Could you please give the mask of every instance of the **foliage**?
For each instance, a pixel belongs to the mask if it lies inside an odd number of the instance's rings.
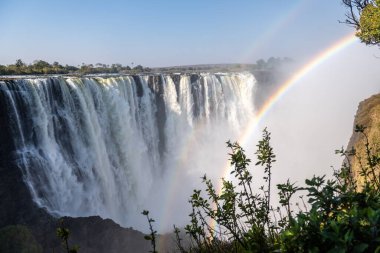
[[[153,250],[149,252],[156,253],[157,253],[156,249],[156,245],[157,231],[154,230],[153,227],[152,223],[156,222],[151,218],[149,216],[149,211],[145,210],[141,213],[146,216],[149,224],[150,234],[145,236],[144,239],[151,241],[151,243]]]
[[[262,166],[264,170],[264,180],[266,185],[257,188],[249,168],[251,160],[245,156],[245,151],[236,143],[226,142],[230,149],[231,173],[237,183],[222,178],[222,190],[218,191],[206,174],[203,178],[205,191],[195,189],[189,201],[191,205],[190,222],[185,228],[186,233],[190,239],[190,247],[183,247],[177,226],[174,231],[179,251],[183,253],[192,252],[342,252],[380,252],[380,157],[366,139],[366,161],[362,167],[362,174],[365,179],[363,186],[359,186],[351,171],[350,158],[357,155],[355,150],[339,150],[335,151],[345,159],[341,169],[334,171],[333,179],[328,179],[324,176],[314,176],[310,179],[305,179],[305,186],[299,187],[289,181],[277,185],[279,201],[279,206],[274,209],[271,205],[271,169],[276,157],[270,144],[270,134],[265,128],[262,140],[258,143],[256,155],[257,159],[256,166]],[[297,212],[292,207],[292,198],[296,195],[300,196],[303,206],[296,202]],[[355,131],[366,136],[365,127],[357,125]]]
[[[42,249],[33,236],[31,232],[26,226],[20,225],[12,225],[0,229],[0,252],[5,253],[38,253],[42,252]]]
[[[379,177],[379,164],[378,154],[373,154],[372,149],[367,139],[366,143],[367,155],[367,160],[365,165],[363,165],[362,172],[365,179],[364,186],[359,189],[355,178],[352,177],[351,167],[349,163],[349,158],[356,155],[354,150],[346,151],[337,149],[337,153],[346,158],[341,170],[335,172],[335,178],[332,180],[326,180],[324,176],[319,178],[315,176],[311,179],[306,181],[306,187],[301,189],[307,191],[308,201],[311,206],[310,211],[298,213],[296,219],[290,222],[287,228],[281,232],[282,250],[288,252],[380,252],[380,188],[378,183]],[[365,128],[357,125],[355,131],[364,135]]]
[[[87,74],[110,73],[127,73],[134,74],[144,72],[148,72],[152,70],[149,68],[145,68],[139,65],[132,69],[128,66],[124,66],[120,64],[112,64],[111,66],[106,64],[98,63],[94,66],[93,64],[88,64],[82,63],[82,65],[77,67],[73,66],[66,65],[64,66],[57,62],[55,62],[52,64],[42,60],[37,60],[30,64],[29,65],[25,63],[19,58],[15,63],[16,64],[6,65],[8,66],[0,65],[0,75],[24,75],[47,74]]]
[[[77,74],[81,75],[90,74],[134,74],[155,72],[166,73],[172,73],[179,72],[183,73],[206,72],[221,72],[264,71],[269,71],[274,72],[279,71],[281,67],[293,61],[291,58],[285,57],[283,58],[271,57],[266,60],[260,59],[254,64],[218,64],[204,65],[182,66],[172,67],[156,68],[152,69],[148,67],[144,67],[141,65],[137,65],[132,68],[129,66],[124,66],[118,63],[109,65],[101,63],[91,64],[87,64],[83,63],[77,66],[63,65],[58,62],[54,62],[51,64],[42,60],[35,60],[32,64],[28,64],[19,59],[14,64],[6,65],[0,65],[0,75],[32,75],[55,74]]]
[[[292,59],[287,57],[281,58],[270,57],[266,61],[262,59],[257,60],[255,65],[254,66],[255,69],[260,70],[272,70],[277,69],[286,64],[293,62],[293,60]]]
[[[379,44],[380,42],[380,0],[375,0],[374,2],[369,4],[363,9],[362,14],[360,18],[360,29],[357,34],[357,35],[361,40],[363,42],[366,44]]]
[[[259,187],[259,193],[254,192],[253,178],[248,168],[252,160],[247,158],[243,149],[236,143],[227,142],[227,145],[231,151],[230,155],[230,159],[232,167],[231,175],[238,180],[237,186],[231,181],[222,179],[222,187],[220,195],[209,178],[204,175],[203,180],[206,186],[206,191],[207,197],[203,197],[200,190],[195,190],[189,202],[192,206],[191,223],[185,227],[186,233],[190,235],[192,242],[189,252],[197,252],[200,248],[200,252],[270,252],[276,249],[278,238],[275,227],[270,214],[271,210],[270,204],[271,186],[271,171],[272,165],[275,161],[275,156],[272,148],[269,144],[270,138],[270,133],[264,129],[263,138],[257,145],[258,149],[256,153],[258,161],[256,164],[264,167],[264,179],[267,185]]]
[[[380,0],[342,0],[343,5],[347,8],[346,19],[342,22],[354,27],[357,31],[356,36],[359,37],[362,42],[368,45],[380,45]]]
[[[62,245],[67,253],[77,253],[79,250],[79,246],[75,245],[72,247],[69,246],[69,239],[70,233],[69,229],[65,228],[65,227],[62,220],[60,223],[60,226],[56,229],[56,233],[57,237],[61,240],[62,244]]]

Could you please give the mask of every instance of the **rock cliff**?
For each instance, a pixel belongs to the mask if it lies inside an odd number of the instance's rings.
[[[380,149],[380,94],[376,94],[361,102],[358,107],[354,122],[354,130],[356,125],[362,125],[366,127],[365,132],[369,139],[370,145],[374,152],[378,152]],[[351,157],[350,161],[352,168],[352,172],[354,176],[358,181],[359,185],[363,183],[363,178],[360,176],[361,166],[365,166],[366,162],[365,139],[364,135],[360,133],[357,133],[354,131],[350,139],[347,150],[354,148],[356,151],[356,157]]]

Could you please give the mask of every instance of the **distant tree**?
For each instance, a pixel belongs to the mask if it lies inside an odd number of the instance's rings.
[[[112,64],[111,67],[111,72],[116,73],[120,72],[122,69],[122,64],[116,63],[118,64]]]
[[[144,69],[142,65],[138,65],[133,68],[133,70],[137,71],[135,72],[140,72],[144,71]]]
[[[278,67],[281,63],[281,59],[279,58],[270,57],[267,61],[266,65],[268,66],[266,67],[272,69]]]
[[[92,73],[91,71],[91,67],[90,69],[89,65],[87,65],[83,63],[82,64],[79,70],[81,72],[79,73],[86,74]]]
[[[77,67],[68,65],[66,64],[64,68],[65,68],[66,71],[71,72],[77,71],[79,69]]]
[[[342,0],[343,4],[347,10],[346,15],[346,19],[342,22],[354,27],[357,31],[356,36],[359,37],[362,42],[368,45],[380,45],[380,0]]]
[[[17,68],[21,68],[27,65],[20,59],[17,59],[15,65]]]
[[[63,66],[59,62],[55,61],[51,64],[45,61],[41,60],[35,60],[32,64],[28,65],[24,63],[21,59],[18,59],[15,64],[8,65],[6,66],[0,65],[0,75],[14,75],[43,74],[58,74],[77,73],[84,74],[107,73],[139,73],[145,71],[151,71],[151,69],[138,65],[132,69],[132,68],[128,66],[124,66],[120,63],[112,64],[111,66],[103,63],[89,64],[83,63],[77,67],[68,65]]]
[[[0,66],[0,75],[4,75],[7,74],[6,67],[7,66],[1,65]]]
[[[257,62],[256,60],[256,64],[259,69],[260,69],[264,68],[266,64],[265,60],[261,59],[260,58]]]
[[[41,60],[36,60],[31,67],[32,67],[34,73],[39,74],[48,74],[51,67],[51,66],[48,62]]]
[[[33,64],[34,66],[39,68],[50,67],[50,64],[48,62],[41,60],[35,60]]]
[[[288,57],[284,57],[283,59],[284,63],[292,63],[293,61],[293,59]]]

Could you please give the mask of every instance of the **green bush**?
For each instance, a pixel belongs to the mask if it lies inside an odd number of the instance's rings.
[[[12,225],[0,229],[0,252],[3,253],[41,253],[42,249],[33,236],[30,230],[26,226],[18,225]]]
[[[252,160],[247,158],[243,149],[236,143],[226,142],[230,149],[231,171],[237,182],[222,179],[222,192],[218,193],[211,181],[204,175],[205,191],[195,189],[189,201],[192,207],[190,215],[190,223],[185,227],[185,231],[188,236],[189,246],[182,245],[179,229],[175,227],[175,233],[179,252],[189,252],[337,252],[380,252],[380,179],[379,175],[380,155],[375,153],[366,137],[366,163],[362,165],[361,174],[364,178],[364,185],[359,185],[353,176],[350,163],[350,157],[356,156],[355,150],[346,151],[342,149],[335,152],[345,158],[342,168],[334,172],[334,178],[328,179],[324,176],[316,176],[306,180],[304,187],[298,187],[289,181],[283,184],[278,184],[279,206],[275,208],[270,205],[271,194],[271,169],[276,157],[270,144],[270,134],[265,128],[262,140],[257,144],[257,161],[254,166],[263,166],[265,174],[264,179],[266,184],[259,187],[259,191],[255,191],[254,179],[249,169]],[[302,204],[296,203],[297,211],[291,209],[292,198],[295,194],[300,195],[305,195],[307,199],[301,198]],[[364,127],[357,126],[356,131],[366,136]],[[152,241],[155,250],[154,232],[147,239]]]

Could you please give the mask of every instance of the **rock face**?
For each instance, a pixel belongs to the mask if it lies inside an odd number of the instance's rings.
[[[354,124],[354,129],[356,125],[362,125],[366,127],[365,133],[368,137],[371,146],[374,152],[378,152],[380,149],[380,94],[376,94],[378,95],[374,95],[360,103],[355,117]],[[352,170],[354,176],[358,181],[359,185],[363,183],[363,179],[360,175],[361,168],[360,161],[363,167],[366,163],[365,142],[365,137],[360,133],[355,133],[355,130],[350,139],[347,150],[350,150],[351,148],[355,148],[357,156],[350,159]]]
[[[149,242],[144,239],[144,234],[130,228],[124,228],[109,219],[103,219],[97,216],[93,216],[91,217],[83,217],[79,218],[65,217],[63,219],[64,225],[70,230],[71,236],[70,241],[72,245],[77,244],[80,248],[80,252],[92,253],[109,252],[117,253],[120,252],[149,252],[151,249]]]

